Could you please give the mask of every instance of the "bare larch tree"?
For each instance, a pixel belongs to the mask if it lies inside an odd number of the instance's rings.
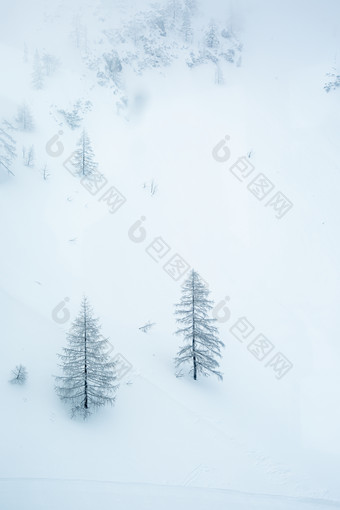
[[[115,364],[108,355],[109,344],[108,339],[103,337],[100,332],[101,328],[98,318],[94,317],[92,308],[85,296],[82,301],[80,311],[73,323],[67,336],[68,340],[68,345],[59,356],[64,376],[56,376],[56,390],[61,399],[71,405],[71,416],[80,415],[85,419],[97,408],[108,404],[113,405],[115,400],[115,393],[118,387],[116,383]]]
[[[180,303],[175,305],[176,309],[177,322],[180,326],[176,334],[184,337],[185,345],[179,351],[175,360],[176,367],[181,368],[182,364],[189,363],[193,365],[190,371],[195,381],[200,374],[206,376],[213,374],[222,380],[222,375],[219,369],[219,364],[216,358],[221,358],[221,348],[225,346],[222,341],[218,338],[218,331],[214,324],[217,320],[212,318],[209,313],[213,307],[213,301],[208,299],[210,292],[206,285],[195,270],[192,270],[189,277],[182,286],[182,294]]]

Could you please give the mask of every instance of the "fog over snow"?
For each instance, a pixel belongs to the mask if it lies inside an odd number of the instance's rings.
[[[140,0],[45,1],[0,0],[0,312],[1,334],[0,379],[0,510],[112,510],[226,510],[291,510],[340,508],[340,346],[339,281],[340,259],[339,147],[340,109],[340,3],[336,0],[161,0],[157,3]]]

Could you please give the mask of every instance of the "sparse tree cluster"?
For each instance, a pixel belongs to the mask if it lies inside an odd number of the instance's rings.
[[[197,9],[196,2],[192,0],[169,0],[162,6],[154,4],[146,10],[137,11],[121,30],[113,29],[105,31],[105,36],[112,49],[103,53],[99,47],[97,54],[93,53],[84,57],[89,68],[97,71],[97,78],[100,85],[111,86],[114,90],[114,94],[120,96],[117,101],[120,110],[124,107],[122,98],[124,86],[125,70],[129,68],[139,74],[148,69],[168,66],[182,53],[187,65],[191,68],[211,62],[216,66],[215,83],[223,84],[222,65],[227,62],[240,66],[242,46],[228,24],[228,28],[213,20],[207,25],[200,25],[199,19],[194,19]],[[179,44],[180,39],[184,44]]]
[[[111,361],[108,352],[108,340],[102,336],[99,319],[95,318],[88,300],[85,296],[81,304],[81,310],[73,323],[67,336],[68,345],[59,356],[63,376],[56,376],[56,390],[60,398],[69,405],[72,416],[80,415],[85,419],[97,408],[108,404],[113,405],[115,401],[115,394],[118,387],[116,362]],[[215,375],[218,379],[222,380],[222,374],[219,367],[219,361],[221,357],[221,350],[224,346],[218,335],[218,331],[215,325],[216,321],[210,314],[213,307],[213,301],[209,299],[210,292],[205,284],[196,271],[192,270],[188,278],[183,285],[180,303],[176,305],[175,315],[180,328],[175,333],[183,337],[184,345],[179,351],[175,359],[175,363],[178,370],[177,376],[182,375],[182,369],[186,364],[190,367],[189,372],[196,381],[199,376]],[[141,332],[148,333],[156,324],[149,321],[139,328]]]
[[[115,404],[119,373],[126,370],[124,357],[117,355],[113,361],[110,355],[112,347],[108,340],[101,333],[101,325],[99,319],[95,316],[87,297],[83,297],[79,313],[73,322],[67,334],[67,345],[58,356],[60,363],[61,374],[55,377],[56,384],[55,389],[59,397],[68,407],[72,417],[81,416],[84,420],[99,408]],[[210,313],[213,307],[213,301],[209,299],[209,290],[196,271],[192,270],[188,278],[182,286],[182,294],[180,302],[176,305],[175,313],[179,327],[175,333],[183,337],[184,345],[179,351],[175,359],[176,366],[179,370],[175,376],[182,376],[182,368],[186,365],[190,366],[189,371],[195,381],[201,376],[215,375],[222,380],[222,374],[219,368],[219,360],[221,356],[221,348],[225,346],[219,338],[217,329],[215,325],[216,319],[212,318]],[[25,383],[27,378],[27,369],[21,364],[15,367],[12,371],[11,383],[21,385]],[[140,332],[147,333],[155,326],[154,322],[148,321],[139,328]]]

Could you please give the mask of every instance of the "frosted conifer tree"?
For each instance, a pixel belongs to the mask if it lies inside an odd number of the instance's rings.
[[[213,307],[213,301],[209,300],[208,297],[210,292],[196,271],[192,270],[189,277],[183,285],[182,290],[182,295],[180,303],[176,305],[175,315],[177,316],[177,322],[180,326],[176,334],[184,337],[185,345],[179,351],[175,360],[176,367],[179,368],[184,364],[189,363],[193,365],[190,371],[195,381],[200,374],[206,376],[214,373],[220,380],[223,376],[219,370],[219,364],[216,358],[221,358],[220,349],[225,346],[222,341],[218,339],[218,331],[214,324],[217,321],[208,314]]]
[[[5,124],[3,123],[3,127],[0,126],[0,167],[4,168],[9,173],[13,174],[10,168],[16,156],[16,143],[14,139],[8,134],[8,130],[5,130]]]
[[[207,48],[212,49],[216,49],[219,45],[218,34],[216,25],[214,21],[211,21],[211,22],[207,31],[205,35],[205,41]]]
[[[100,334],[101,327],[98,318],[93,317],[93,311],[86,297],[84,297],[81,304],[81,310],[72,325],[68,334],[68,345],[59,356],[64,376],[56,376],[56,390],[60,398],[71,406],[71,416],[81,415],[85,420],[97,408],[108,404],[113,405],[117,388],[115,371],[116,363],[112,361],[107,353],[109,341]]]
[[[76,151],[73,160],[73,166],[78,170],[79,175],[86,176],[91,174],[95,172],[97,168],[98,164],[94,160],[94,154],[91,143],[90,139],[85,130],[83,130],[82,135],[77,144],[78,149]]]

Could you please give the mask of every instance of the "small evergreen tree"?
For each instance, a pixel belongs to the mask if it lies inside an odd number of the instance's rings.
[[[108,339],[102,337],[100,333],[101,328],[98,318],[93,317],[93,311],[86,297],[84,297],[81,304],[81,309],[68,334],[68,345],[59,356],[64,376],[56,376],[56,390],[60,398],[71,405],[71,416],[80,415],[85,419],[97,408],[109,404],[113,405],[117,388],[114,362],[110,360],[107,351],[109,346]]]
[[[209,27],[205,35],[205,41],[207,48],[211,49],[215,49],[219,46],[219,42],[217,29],[216,25],[214,21],[210,21]]]
[[[77,144],[78,149],[76,151],[73,160],[73,166],[78,170],[79,175],[86,176],[91,174],[95,172],[97,168],[98,164],[94,160],[94,154],[91,143],[90,139],[85,130],[83,130],[82,135]]]
[[[208,297],[210,292],[196,271],[192,270],[189,277],[185,282],[182,288],[182,296],[179,304],[175,305],[176,309],[177,323],[181,326],[175,334],[183,336],[186,345],[180,349],[175,359],[175,363],[177,368],[186,363],[192,363],[192,367],[190,371],[196,381],[199,374],[206,375],[215,374],[220,380],[223,376],[219,370],[219,362],[214,358],[221,358],[220,349],[225,346],[222,341],[218,339],[218,331],[214,324],[217,320],[209,316],[209,312],[213,307],[213,301],[209,300]]]

